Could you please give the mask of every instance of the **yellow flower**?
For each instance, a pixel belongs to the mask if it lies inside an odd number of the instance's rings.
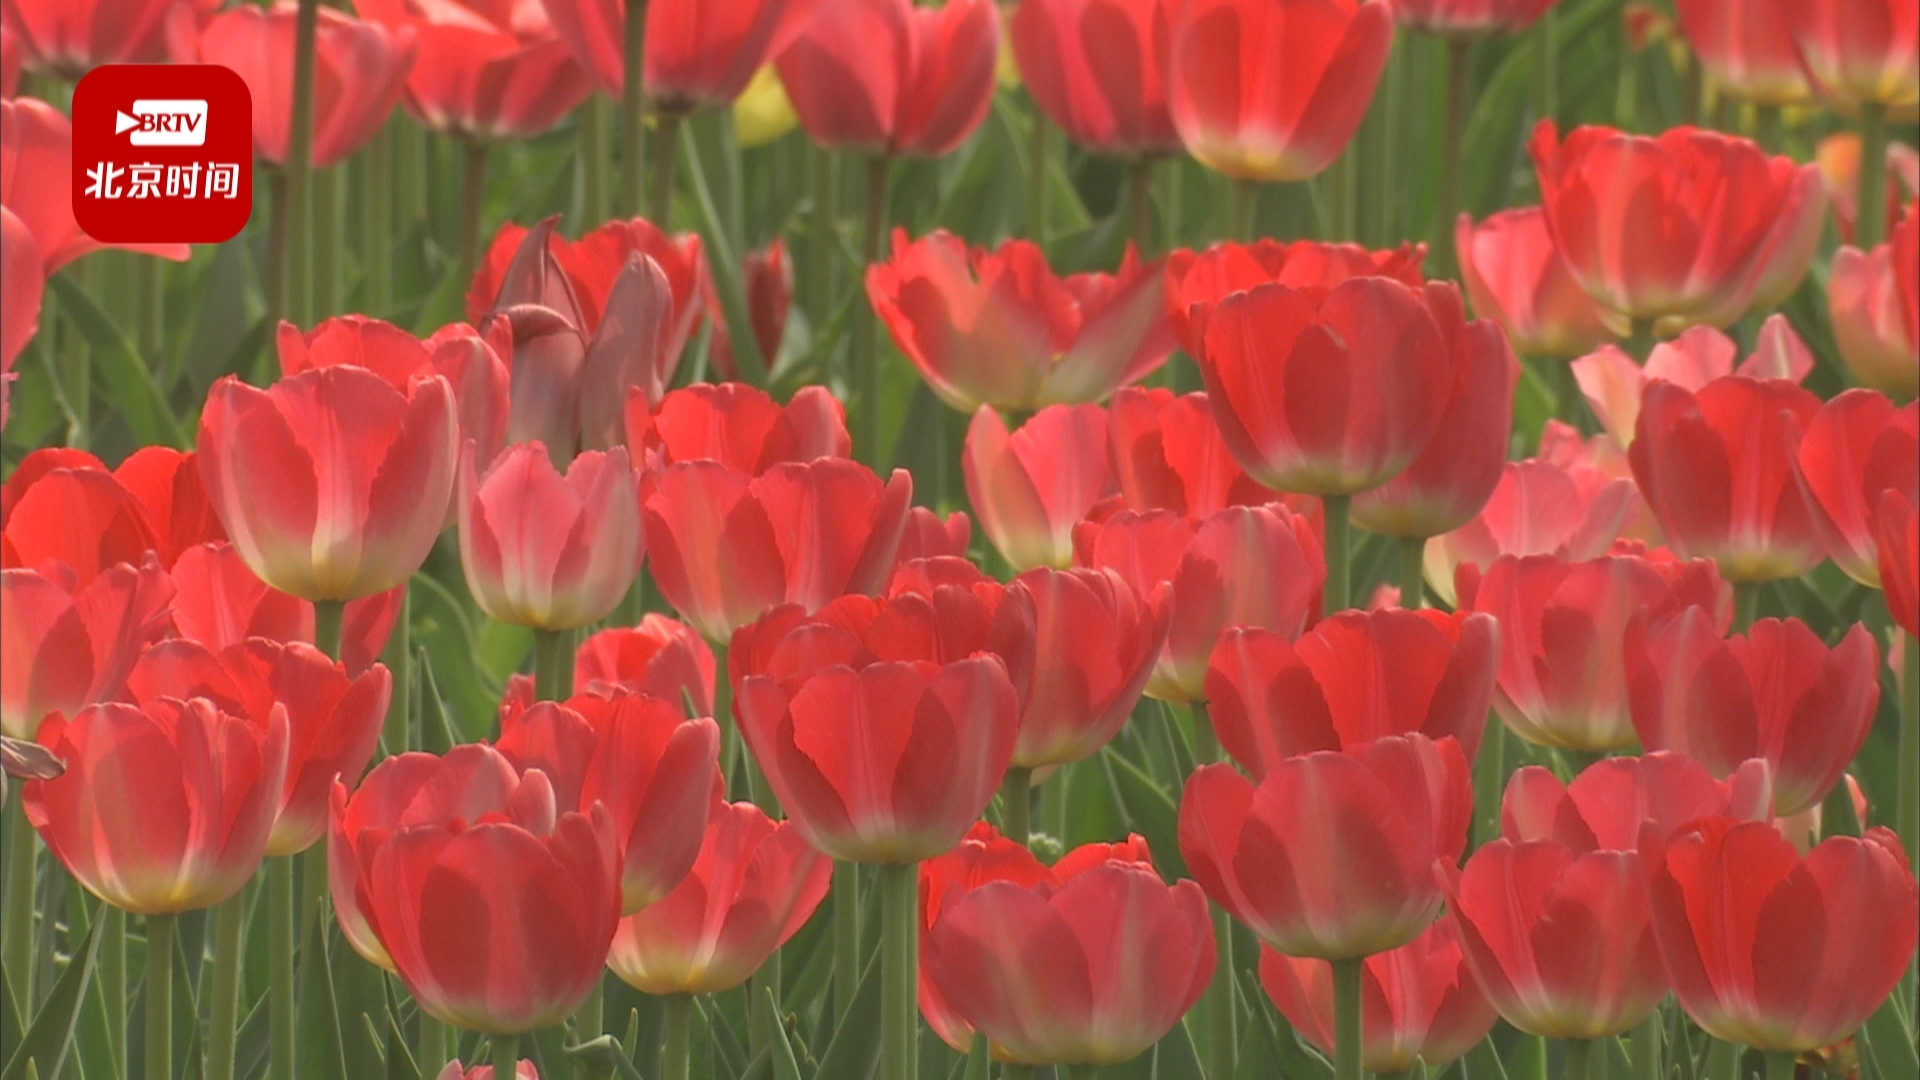
[[[793,129],[797,124],[797,116],[773,65],[768,64],[761,67],[733,105],[733,118],[737,140],[741,148],[746,149],[772,142]]]

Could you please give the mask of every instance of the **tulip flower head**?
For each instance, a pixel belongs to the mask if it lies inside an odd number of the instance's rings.
[[[1180,0],[1025,0],[1015,6],[1009,21],[1009,38],[1025,87],[1050,120],[1061,127],[1074,142],[1094,152],[1116,156],[1161,155],[1181,152],[1182,145],[1169,112],[1166,60]]]

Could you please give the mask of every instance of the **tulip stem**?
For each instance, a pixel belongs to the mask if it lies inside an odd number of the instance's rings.
[[[411,583],[403,588],[393,630],[386,645],[383,658],[391,674],[391,696],[382,739],[387,755],[397,755],[408,750],[412,740],[412,691],[413,661],[411,639]]]
[[[1036,243],[1044,245],[1047,234],[1049,211],[1049,170],[1052,142],[1052,126],[1036,106],[1032,118],[1030,141],[1028,208],[1029,213],[1028,224],[1029,237]]]
[[[363,182],[359,197],[362,201],[362,308],[383,319],[391,313],[393,224],[391,175],[394,137],[392,123],[388,123],[375,133],[359,163]]]
[[[1749,631],[1757,617],[1760,587],[1761,583],[1753,581],[1738,581],[1733,584],[1734,610],[1732,632],[1744,634]]]
[[[1324,541],[1326,572],[1323,606],[1324,613],[1330,615],[1350,608],[1350,592],[1349,509],[1351,497],[1346,495],[1329,495],[1322,498],[1324,518]]]
[[[882,930],[882,1011],[880,1080],[915,1080],[917,1072],[918,1006],[917,1001],[918,889],[919,863],[882,864],[878,867]]]
[[[1438,187],[1436,217],[1433,231],[1436,261],[1441,276],[1451,276],[1455,271],[1455,219],[1461,208],[1461,176],[1463,147],[1471,104],[1469,97],[1471,39],[1451,36],[1446,42],[1445,63],[1445,113],[1441,171]]]
[[[336,600],[314,601],[315,629],[314,644],[331,659],[338,661],[341,655],[345,602]]]
[[[1794,1080],[1797,1054],[1791,1051],[1772,1051],[1765,1055],[1767,1080]]]
[[[475,141],[465,141],[461,146],[463,173],[461,203],[458,280],[464,282],[471,279],[478,266],[485,199],[485,190],[488,155],[488,145]]]
[[[1155,160],[1151,156],[1143,155],[1130,163],[1128,178],[1128,201],[1130,236],[1141,259],[1149,258],[1156,249],[1154,239],[1152,205],[1152,185]]]
[[[1244,243],[1252,240],[1256,227],[1260,189],[1258,181],[1242,178],[1231,180],[1228,203],[1227,240]]]
[[[107,1040],[110,1045],[110,1055],[116,1067],[124,1068],[127,1064],[128,1026],[126,959],[126,911],[107,904],[103,915],[102,938],[98,960],[102,997],[108,1004]]]
[[[1565,1070],[1565,1080],[1589,1080],[1597,1046],[1596,1040],[1574,1038],[1565,1040],[1566,1059]]]
[[[1630,325],[1630,335],[1627,345],[1627,351],[1634,360],[1642,365],[1647,362],[1656,343],[1653,320],[1644,318],[1632,318]]]
[[[1907,853],[1910,866],[1920,870],[1920,637],[1903,633],[1904,643],[1903,670],[1900,685],[1901,698],[1899,743],[1900,755],[1896,808],[1896,827]]]
[[[578,136],[580,145],[581,191],[581,220],[577,231],[584,232],[598,226],[608,219],[606,180],[611,138],[607,102],[598,92],[587,98],[579,114]]]
[[[1424,604],[1424,555],[1428,538],[1416,536],[1407,536],[1396,539],[1401,607],[1410,610],[1420,609]]]
[[[292,321],[304,328],[312,322],[312,226],[313,176],[312,172],[313,106],[318,0],[298,0],[295,30],[292,107],[287,165],[289,226],[285,254],[288,278],[285,310]]]
[[[340,301],[340,258],[339,170],[336,166],[313,170],[313,211],[314,219],[312,264],[313,268],[313,317],[317,320],[337,313]]]
[[[812,213],[807,255],[809,268],[803,292],[810,322],[817,333],[829,323],[838,294],[833,285],[837,248],[837,155],[833,152],[810,143],[808,152],[812,155],[811,185]]]
[[[597,980],[585,1000],[574,1014],[574,1041],[583,1043],[591,1041],[605,1034],[605,972],[601,979]]]
[[[238,1026],[238,1004],[242,965],[244,958],[244,930],[248,891],[244,889],[215,908],[211,1010],[206,1073],[207,1080],[233,1080]]]
[[[690,1065],[690,1037],[692,997],[686,994],[668,994],[661,999],[664,1007],[663,1036],[660,1074],[663,1080],[688,1080]]]
[[[1885,105],[1875,102],[1865,102],[1860,105],[1861,156],[1859,165],[1854,246],[1867,253],[1884,241],[1887,221],[1885,188],[1887,143],[1888,139]]]
[[[638,216],[644,203],[644,153],[645,131],[644,70],[648,0],[629,0],[626,4],[623,42],[622,145],[622,183],[621,215],[625,217]]]
[[[295,892],[293,856],[268,857],[269,986],[270,1080],[295,1080],[294,926]]]
[[[1237,1020],[1233,990],[1233,921],[1225,910],[1215,903],[1211,911],[1217,954],[1215,973],[1203,999],[1208,1032],[1207,1073],[1209,1079],[1217,1077],[1231,1078],[1235,1075],[1238,1043],[1236,1028]]]
[[[674,191],[677,148],[682,117],[677,112],[661,112],[657,119],[655,148],[651,163],[652,175],[648,192],[649,201],[648,218],[663,232],[668,230]]]
[[[24,812],[21,785],[11,784],[6,807],[6,882],[4,922],[0,927],[4,942],[0,947],[0,964],[4,969],[8,992],[14,1001],[25,1005],[34,1001],[32,990],[36,870],[35,833]]]
[[[1009,839],[1023,845],[1029,842],[1030,830],[1031,788],[1032,773],[1030,769],[1012,766],[1005,772],[1000,790],[1002,805],[1002,833]]]
[[[427,1075],[435,1068],[443,1065],[450,1057],[446,1049],[445,1024],[422,1009],[418,1014],[418,1037],[416,1057],[422,1076]]]
[[[1207,702],[1198,699],[1191,706],[1194,731],[1194,760],[1197,766],[1224,760],[1215,730],[1211,722]]]
[[[1501,801],[1506,780],[1505,755],[1506,728],[1499,715],[1490,710],[1485,722],[1484,731],[1474,764],[1475,810],[1474,842],[1476,846],[1488,843],[1499,835]]]
[[[292,229],[291,202],[288,177],[284,170],[273,170],[269,180],[269,230],[265,274],[266,317],[271,325],[289,316],[287,300],[288,246]],[[262,353],[267,365],[256,377],[256,381],[266,383],[271,381],[275,373],[272,369],[273,348],[270,341]]]
[[[877,376],[877,323],[870,304],[863,298],[856,299],[850,387],[853,400],[853,446],[856,456],[862,463],[877,468],[879,463],[879,410]],[[856,287],[863,293],[866,268],[880,261],[888,213],[888,189],[890,158],[875,155],[866,161],[866,202],[862,239],[862,277]]]
[[[514,1080],[518,1075],[518,1066],[520,1059],[519,1049],[521,1037],[518,1033],[491,1036],[491,1054],[493,1065],[493,1075],[504,1080]]]
[[[1662,1040],[1662,1029],[1657,1011],[1633,1029],[1630,1042],[1630,1052],[1632,1071],[1632,1080],[1660,1080],[1664,1075],[1661,1046]]]
[[[1364,1075],[1362,1056],[1362,984],[1363,958],[1348,958],[1331,961],[1334,993],[1335,1053],[1335,1080],[1360,1080]]]
[[[1739,1045],[1715,1038],[1711,1038],[1705,1073],[1706,1080],[1740,1080],[1740,1061],[1742,1049]]]
[[[539,701],[563,701],[572,695],[573,657],[571,630],[555,630],[535,629],[534,634],[535,672],[535,699]]]
[[[832,933],[834,954],[834,999],[836,1020],[844,1024],[856,1001],[861,968],[860,929],[861,924],[858,864],[841,860],[834,863],[831,884],[833,911]]]
[[[168,913],[147,915],[147,939],[145,969],[145,1080],[165,1080],[171,1076],[172,1050],[171,1042],[172,1030],[172,968],[176,915]]]
[[[1558,19],[1556,7],[1550,6],[1537,23],[1534,33],[1534,54],[1533,89],[1537,114],[1536,119],[1557,119],[1557,25]]]

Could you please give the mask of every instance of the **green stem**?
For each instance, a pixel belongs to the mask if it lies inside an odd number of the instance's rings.
[[[853,445],[857,459],[876,469],[880,461],[877,359],[877,321],[864,297],[865,268],[881,261],[888,213],[888,185],[891,159],[883,156],[868,158],[866,165],[866,203],[862,237],[862,280],[856,284],[861,295],[855,299],[856,320],[852,345],[851,386],[853,401]]]
[[[810,322],[817,332],[828,324],[838,294],[834,285],[838,241],[836,228],[838,195],[836,153],[808,142],[808,151],[812,156],[811,182],[812,215],[808,246],[808,280],[802,284]]]
[[[1475,811],[1474,840],[1476,846],[1487,843],[1500,834],[1500,807],[1507,775],[1505,764],[1506,728],[1497,714],[1489,711],[1474,765]]]
[[[1128,182],[1128,205],[1130,236],[1141,258],[1149,258],[1156,249],[1153,230],[1152,185],[1155,159],[1144,155],[1129,163]]]
[[[1766,151],[1771,154],[1777,154],[1782,152],[1784,137],[1782,121],[1782,111],[1780,106],[1758,105],[1755,109],[1755,141]]]
[[[1355,221],[1356,216],[1358,169],[1356,158],[1359,140],[1354,140],[1325,172],[1325,184],[1328,189],[1330,209],[1327,239],[1336,242],[1352,242],[1357,240]]]
[[[1245,243],[1253,239],[1256,226],[1260,188],[1259,181],[1237,178],[1230,182],[1228,205],[1228,240]]]
[[[572,696],[573,660],[573,632],[569,630],[551,630],[535,629],[534,634],[535,672],[535,699],[545,701],[563,701]]]
[[[339,171],[337,166],[314,170],[313,209],[315,227],[313,233],[313,312],[315,320],[337,314],[340,304],[340,236]]]
[[[883,864],[878,867],[882,928],[882,1005],[879,1080],[916,1080],[918,1019],[917,988],[918,910],[918,862]]]
[[[287,309],[293,322],[305,328],[312,323],[312,170],[313,106],[318,0],[298,0],[295,33],[291,128],[287,167],[290,227],[286,252],[288,272]]]
[[[1740,1045],[1713,1038],[1710,1043],[1704,1080],[1740,1080],[1740,1065],[1741,1049]]]
[[[1886,119],[1886,107],[1881,103],[1869,102],[1860,106],[1860,130],[1861,146],[1854,246],[1863,251],[1870,251],[1885,240],[1886,219],[1885,190],[1888,133]]]
[[[833,918],[832,925],[834,1004],[836,1018],[842,1025],[846,1022],[856,1000],[861,969],[860,928],[861,921],[858,864],[845,861],[836,861],[833,867],[831,890]]]
[[[288,250],[293,229],[290,183],[285,170],[273,170],[269,182],[269,229],[265,289],[268,321],[275,323],[291,314],[288,303]],[[270,363],[275,352],[270,343],[265,351]],[[279,372],[270,370],[265,381],[269,381]]]
[[[330,658],[339,660],[341,652],[345,602],[333,600],[314,601],[315,627],[315,646]]]
[[[1350,608],[1350,530],[1349,515],[1350,495],[1331,495],[1322,498],[1324,512],[1325,556],[1327,572],[1323,606],[1325,614],[1330,615]]]
[[[103,917],[102,936],[98,961],[104,1000],[108,1003],[108,1040],[114,1065],[123,1069],[127,1064],[128,1042],[128,1007],[126,956],[126,913],[119,908],[107,906]]]
[[[1565,1080],[1590,1080],[1595,1053],[1599,1046],[1594,1039],[1567,1039],[1565,1043],[1566,1055]]]
[[[294,991],[295,909],[294,856],[268,857],[269,987],[269,1034],[270,1042],[269,1077],[273,1080],[295,1080],[295,1012]]]
[[[1632,1080],[1660,1080],[1664,1075],[1661,1046],[1662,1029],[1659,1015],[1657,1011],[1633,1029],[1630,1042],[1630,1052],[1632,1071]]]
[[[1006,1062],[1001,1067],[1001,1080],[1035,1080],[1037,1069],[1034,1065]]]
[[[1745,634],[1750,630],[1757,616],[1760,587],[1761,583],[1752,581],[1738,581],[1733,584],[1734,602],[1734,611],[1732,629],[1734,633]]]
[[[1047,236],[1049,214],[1050,168],[1052,153],[1052,125],[1036,106],[1033,114],[1030,135],[1028,206],[1028,236],[1036,243],[1044,244]]]
[[[461,145],[463,170],[460,225],[459,281],[469,281],[478,266],[485,199],[488,145],[470,140]]]
[[[1457,37],[1446,40],[1445,62],[1445,112],[1441,170],[1438,187],[1433,239],[1436,263],[1442,276],[1452,276],[1455,266],[1454,223],[1461,206],[1461,179],[1462,155],[1469,110],[1470,54],[1471,40]]]
[[[413,664],[411,637],[411,588],[409,584],[401,596],[398,615],[383,654],[383,659],[391,674],[391,697],[382,737],[383,746],[387,755],[398,755],[410,748],[412,737],[412,698]]]
[[[207,1080],[233,1080],[235,1073],[235,1052],[239,1022],[238,1005],[244,955],[244,930],[248,892],[244,889],[217,907],[215,911],[211,1009],[206,1074]]]
[[[1557,119],[1557,11],[1551,5],[1537,23],[1534,31],[1533,52],[1534,67],[1533,76],[1533,89],[1537,118]]]
[[[1191,707],[1194,731],[1194,756],[1196,765],[1209,764],[1225,760],[1214,728],[1210,720],[1209,708],[1205,701],[1195,701]]]
[[[516,1033],[491,1036],[491,1054],[493,1065],[493,1075],[502,1080],[514,1080],[518,1077],[519,1052],[521,1035]]]
[[[359,159],[363,180],[361,187],[363,281],[362,306],[374,315],[383,317],[389,314],[392,302],[393,216],[391,176],[393,165],[394,124],[390,121],[376,133]]]
[[[1331,961],[1334,991],[1335,1055],[1335,1080],[1362,1080],[1364,1073],[1362,1058],[1362,986],[1363,960],[1358,957]]]
[[[15,1003],[33,1003],[33,949],[36,879],[36,835],[23,810],[21,784],[11,784],[6,803],[6,870],[4,919],[0,923],[3,942],[0,946],[0,964],[4,969],[8,992]]]
[[[69,322],[67,332],[63,334],[60,361],[61,386],[68,405],[71,419],[65,443],[70,447],[85,449],[91,444],[92,350],[73,323]],[[75,284],[86,287],[92,274],[90,260],[84,260],[69,267],[64,271]]]
[[[446,1045],[446,1026],[440,1021],[423,1010],[418,1013],[418,1041],[416,1045],[416,1058],[422,1076],[435,1075],[450,1058]]]
[[[692,996],[684,994],[672,994],[663,997],[664,1021],[661,1072],[662,1080],[688,1080],[690,1060],[690,1035]]]
[[[1028,842],[1030,834],[1031,789],[1032,773],[1030,769],[1012,765],[1005,772],[1000,790],[1002,804],[1001,831],[1007,838],[1023,845]]]
[[[1767,1080],[1795,1080],[1797,1054],[1791,1051],[1773,1051],[1765,1054]]]
[[[1630,334],[1626,347],[1628,354],[1635,360],[1643,365],[1647,362],[1656,344],[1654,320],[1645,318],[1633,318],[1630,324]]]
[[[580,231],[587,231],[606,221],[608,217],[606,176],[611,148],[608,102],[596,92],[584,103],[579,115],[580,168],[582,197]]]
[[[172,1076],[172,968],[176,915],[169,913],[146,916],[147,938],[145,969],[145,1080],[163,1080]]]
[[[605,1033],[605,972],[600,980],[596,981],[587,998],[574,1014],[574,1040],[578,1042],[589,1042]],[[576,1076],[581,1073],[576,1069]]]
[[[667,231],[673,199],[679,135],[682,118],[679,113],[663,112],[658,115],[654,155],[651,162],[652,170],[651,184],[647,193],[649,200],[648,218],[661,230]]]
[[[393,120],[395,144],[395,187],[400,196],[398,229],[402,234],[421,224],[426,219],[425,134],[397,109]]]
[[[1411,536],[1396,538],[1401,606],[1410,611],[1424,606],[1424,553],[1427,541],[1424,537]]]
[[[1207,1047],[1207,1077],[1234,1077],[1237,1065],[1237,1015],[1234,1003],[1233,976],[1234,954],[1233,933],[1234,923],[1226,911],[1217,905],[1212,905],[1211,916],[1217,952],[1216,970],[1202,1000],[1208,1036]]]
[[[1910,866],[1920,870],[1920,637],[1904,634],[1903,674],[1901,684],[1898,785],[1896,807],[1896,827],[1906,849]]]
[[[621,120],[622,152],[622,183],[621,215],[631,217],[640,214],[644,201],[644,152],[645,130],[644,65],[648,0],[629,0],[626,4],[623,45],[624,73]]]
[[[1578,427],[1580,423],[1582,392],[1579,386],[1576,373],[1569,361],[1559,358],[1548,358],[1544,363],[1549,373],[1555,397],[1555,417],[1564,423]]]

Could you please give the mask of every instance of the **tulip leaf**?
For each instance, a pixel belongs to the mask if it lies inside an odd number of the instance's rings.
[[[1109,745],[1101,751],[1102,760],[1109,763],[1132,829],[1146,838],[1163,877],[1172,880],[1187,876],[1186,864],[1179,851],[1177,826],[1178,805],[1162,785],[1130,759]]]
[[[1913,1028],[1902,1007],[1901,994],[1896,990],[1868,1020],[1856,1037],[1863,1051],[1862,1058],[1871,1057],[1876,1064],[1881,1080],[1915,1080],[1920,1077],[1920,1054],[1916,1054]]]
[[[618,1077],[622,1080],[644,1080],[643,1076],[630,1060],[620,1041],[611,1035],[603,1035],[587,1042],[568,1045],[565,1049],[565,1054],[576,1062],[584,1065],[594,1076],[603,1078]]]
[[[1504,1065],[1490,1036],[1477,1044],[1464,1059],[1468,1080],[1508,1080]]]
[[[817,1080],[867,1080],[877,1068],[880,1045],[879,1024],[855,1022],[840,1024],[820,1061],[816,1076]],[[849,1013],[849,1017],[876,1017],[881,1012],[879,950],[875,950],[868,962]]]
[[[743,289],[741,254],[728,234],[707,178],[707,171],[702,161],[702,148],[690,123],[681,130],[682,155],[685,160],[693,194],[700,211],[700,233],[710,277],[720,301],[733,355],[742,379],[751,385],[764,386],[767,381],[767,366],[754,332]]]
[[[297,997],[296,1056],[299,1077],[326,1080],[353,1076],[347,1070],[326,940],[325,921],[315,918],[300,952],[298,968],[300,985]]]
[[[0,1076],[0,1080],[23,1080],[33,1074],[54,1078],[61,1075],[69,1049],[74,1045],[73,1034],[93,972],[100,934],[100,914],[106,906],[102,903],[96,907],[89,931],[69,961],[67,967],[28,1028]]]
[[[109,402],[117,408],[134,438],[142,445],[165,445],[180,449],[191,448],[191,442],[135,348],[89,294],[87,289],[64,275],[55,274],[46,283],[59,297],[60,307],[93,352],[95,381]]]
[[[770,1032],[769,1044],[775,1080],[802,1080],[799,1068],[792,1046],[787,1034],[785,1024],[779,1021],[780,1005],[769,986],[764,992],[773,1022],[768,1025]]]

